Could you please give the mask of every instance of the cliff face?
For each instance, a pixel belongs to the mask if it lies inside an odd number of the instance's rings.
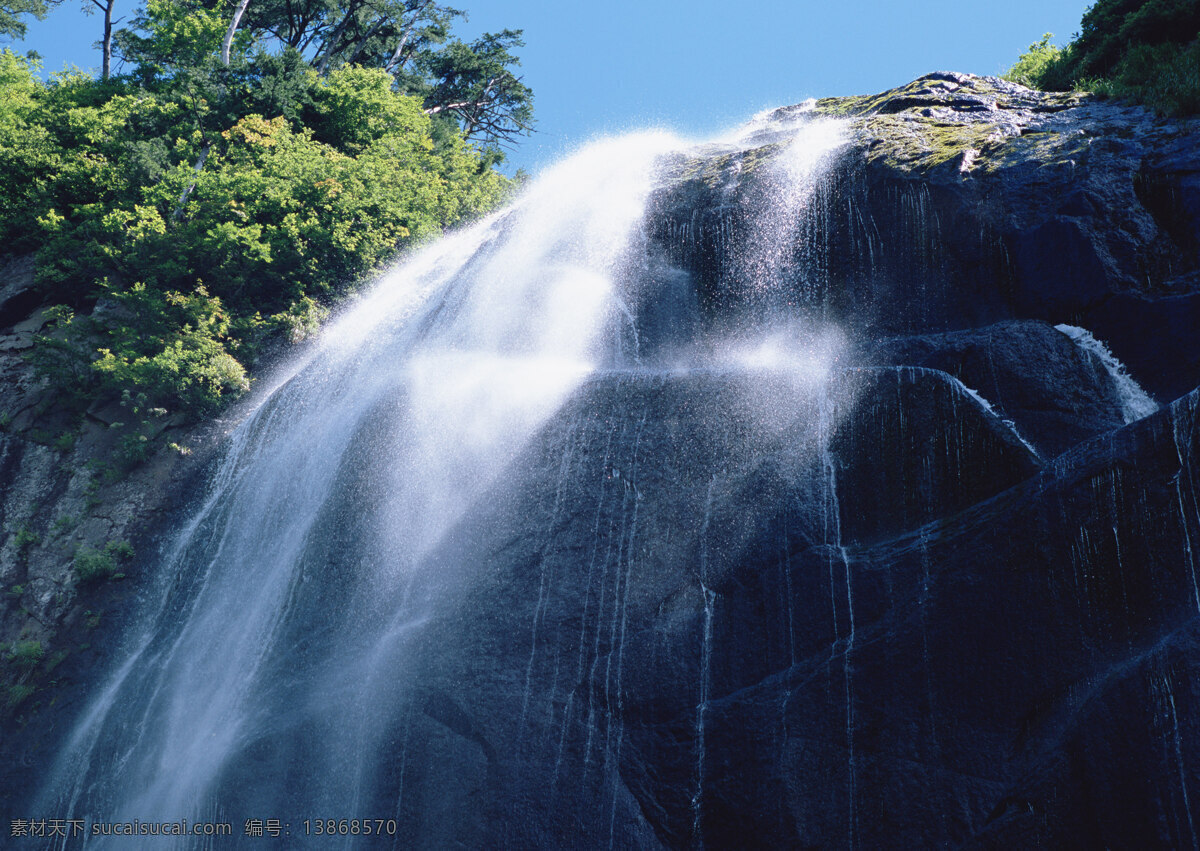
[[[1112,346],[1150,392],[1170,400],[1192,389],[1200,370],[1195,334],[1200,283],[1200,153],[1196,143],[1196,122],[1157,121],[1144,110],[1069,95],[1038,93],[998,79],[942,73],[874,97],[828,99],[776,111],[770,119],[785,120],[810,107],[817,114],[852,116],[856,140],[832,178],[818,190],[823,195],[801,241],[797,266],[809,270],[806,297],[821,301],[833,315],[880,335],[975,327],[1013,317],[1084,326]],[[675,261],[692,272],[716,309],[739,299],[727,249],[748,239],[745,201],[757,191],[749,164],[766,156],[754,149],[716,161],[680,163],[681,180],[663,195],[655,234]]]
[[[582,382],[409,575],[366,591],[355,585],[377,565],[408,564],[387,500],[400,483],[377,449],[406,414],[390,394],[338,397],[337,417],[368,410],[343,445],[344,461],[328,475],[264,652],[255,655],[256,710],[243,716],[202,803],[213,812],[290,813],[353,802],[363,817],[394,813],[405,847],[659,847],[1192,846],[1199,841],[1191,803],[1200,800],[1200,467],[1200,334],[1200,128],[1109,103],[1037,93],[990,78],[938,73],[877,97],[820,100],[763,116],[740,140],[673,156],[649,200],[616,334],[621,363]],[[772,329],[779,315],[842,326],[847,339],[816,369],[674,365],[682,348],[713,346],[750,326]],[[226,571],[226,508],[205,516],[170,588],[149,659],[212,624],[174,628],[210,593],[206,571]],[[850,118],[848,141],[800,199],[781,196],[771,170],[788,152],[785,130],[833,115]],[[8,736],[10,798],[27,808],[46,771],[43,757],[83,698]],[[274,398],[243,443],[265,445],[288,411],[312,418],[316,389],[338,377],[330,366]],[[119,721],[100,735],[83,800],[98,808],[122,796],[103,786],[129,742]],[[454,291],[426,321],[469,311],[469,297]],[[129,691],[159,694],[153,674],[133,674]],[[23,472],[9,492],[52,479]],[[796,324],[780,323],[771,333],[796,344]],[[387,640],[372,645],[363,614]],[[259,563],[242,566],[260,591]]]
[[[404,756],[402,811],[418,844],[430,847],[501,831],[507,845],[585,844],[615,833],[618,845],[739,847],[1147,845],[1173,848],[1191,843],[1189,805],[1197,790],[1196,575],[1189,548],[1200,529],[1195,500],[1196,395],[1039,466],[1024,447],[944,373],[904,368],[855,373],[841,380],[826,413],[845,407],[826,454],[813,450],[822,442],[820,406],[791,411],[766,434],[752,425],[761,406],[805,391],[717,376],[682,381],[614,380],[591,384],[519,461],[520,487],[492,495],[434,563],[462,580],[463,595],[421,646],[421,664],[404,671],[423,688],[395,725]],[[472,812],[472,820],[430,820],[429,801]]]
[[[1036,93],[993,79],[939,73],[878,97],[818,101],[772,113],[746,145],[678,157],[651,203],[643,274],[659,283],[655,304],[638,305],[640,351],[667,361],[679,335],[719,335],[765,319],[786,304],[854,330],[825,390],[760,376],[595,380],[577,393],[434,562],[465,589],[423,647],[419,692],[403,721],[404,783],[402,813],[423,846],[496,833],[512,844],[602,843],[679,847],[1184,846],[1198,842],[1191,801],[1200,800],[1200,694],[1197,683],[1197,393],[1200,370],[1200,128],[1111,103]],[[798,217],[781,228],[766,165],[783,152],[773,125],[814,115],[852,116],[852,140]],[[790,292],[751,287],[743,252],[766,234],[787,239],[770,261]],[[428,817],[429,800],[446,796],[474,817],[450,824]],[[1105,341],[1164,407],[1142,394],[1083,328]]]
[[[185,447],[186,456],[177,451],[161,451],[146,463],[134,465],[121,450],[119,425],[134,414],[117,403],[82,411],[60,399],[25,360],[47,323],[43,296],[34,286],[33,258],[18,258],[0,267],[0,481],[0,715],[5,721],[0,751],[12,760],[29,748],[38,749],[49,708],[64,700],[73,706],[104,662],[112,634],[126,619],[138,591],[137,575],[154,562],[155,535],[167,516],[180,507],[188,482],[220,426],[187,430],[170,420],[160,423],[151,436]],[[5,777],[0,785],[8,796],[20,788]]]

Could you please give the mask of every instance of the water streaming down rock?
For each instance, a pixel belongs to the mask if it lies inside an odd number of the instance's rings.
[[[1200,748],[1200,592],[1196,581],[1198,396],[1130,417],[1131,391],[1101,352],[1051,323],[1112,324],[1097,277],[1127,285],[1120,251],[1091,251],[1111,236],[1078,209],[1151,228],[1109,176],[1119,156],[1078,154],[1080,126],[1097,133],[1111,113],[956,75],[935,75],[879,101],[877,121],[851,134],[808,104],[768,113],[730,137],[694,147],[657,135],[601,145],[538,182],[515,208],[422,252],[346,315],[236,430],[203,500],[167,545],[125,646],[64,744],[37,808],[93,818],[214,818],[283,817],[296,837],[305,818],[395,818],[397,847],[1194,846]],[[993,150],[935,163],[920,174],[886,159],[929,120],[944,128],[995,120]],[[1084,195],[1066,210],[995,212],[1048,182]],[[1155,374],[1165,358],[1109,341],[1134,372],[1170,389],[1186,373]],[[1077,234],[1053,292],[1038,293],[1047,239]],[[1025,128],[1085,166],[1031,168]],[[1158,239],[1137,262],[1179,270],[1187,258]],[[1147,295],[1129,309],[1144,322],[1159,309]]]
[[[500,759],[455,699],[429,682],[421,636],[441,631],[476,566],[465,559],[451,566],[438,551],[495,543],[514,533],[501,524],[481,533],[463,518],[485,494],[509,487],[496,477],[519,476],[522,447],[592,371],[635,367],[630,377],[603,380],[652,387],[652,361],[639,359],[638,320],[629,305],[658,300],[636,237],[658,158],[683,146],[663,134],[597,144],[542,177],[511,210],[434,245],[398,269],[330,328],[316,347],[235,431],[204,503],[170,546],[119,664],[70,737],[41,801],[77,814],[144,822],[285,813],[296,832],[304,816],[348,812],[427,822],[443,809],[426,801],[411,810],[403,763],[396,777],[390,749],[410,739],[414,711],[482,748],[491,775]],[[611,799],[607,835],[611,843],[624,844],[628,792],[619,778],[624,655],[630,588],[644,541],[637,524],[640,423],[632,435],[618,427],[616,455],[604,463],[587,587],[583,596],[579,657],[604,694],[577,695],[588,708],[583,764],[599,763]],[[821,160],[842,143],[834,122],[820,121],[782,133],[782,156],[771,166],[773,201],[758,217],[787,229],[798,219]],[[531,629],[519,726],[537,729],[525,716],[559,711],[530,694],[556,572],[543,556]],[[747,280],[767,294],[778,263],[774,238],[741,261],[763,267]],[[452,837],[457,818],[419,824],[423,845]],[[565,733],[522,746],[528,765],[550,743],[571,743]],[[562,454],[557,503],[575,470],[570,448]],[[689,345],[646,323],[655,344]],[[542,529],[547,548],[557,532],[556,508]],[[709,346],[701,357],[710,369],[721,358]],[[455,619],[453,630],[475,631]]]
[[[1127,372],[1124,365],[1117,359],[1103,342],[1097,340],[1088,330],[1075,326],[1060,324],[1055,328],[1070,337],[1081,349],[1091,354],[1100,364],[1116,389],[1121,405],[1124,422],[1128,424],[1157,411],[1159,407]]]

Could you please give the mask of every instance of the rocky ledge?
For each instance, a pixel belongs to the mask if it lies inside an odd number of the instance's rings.
[[[138,434],[175,448],[154,453],[143,464],[139,446],[122,445],[122,422],[131,422],[136,413],[116,401],[84,410],[65,404],[25,360],[47,323],[44,296],[34,285],[34,262],[28,256],[0,263],[0,424],[0,716],[9,735],[0,737],[0,754],[11,755],[12,742],[27,722],[74,690],[102,660],[104,642],[125,617],[137,583],[124,581],[155,561],[155,531],[182,502],[190,478],[198,472],[221,430],[220,422],[189,428],[166,416]]]
[[[679,159],[666,173],[648,230],[670,263],[693,275],[708,315],[726,317],[746,304],[733,247],[746,244],[762,223],[745,215],[763,195],[778,191],[770,167],[798,123],[837,116],[849,121],[849,138],[799,221],[789,271],[796,299],[819,309],[821,316],[848,319],[873,337],[950,331],[1018,318],[1082,326],[1107,342],[1140,382],[1163,402],[1178,397],[1200,382],[1200,120],[1161,120],[1144,109],[1078,94],[1042,93],[996,78],[938,72],[880,95],[816,100],[773,111],[735,145],[716,146]]]

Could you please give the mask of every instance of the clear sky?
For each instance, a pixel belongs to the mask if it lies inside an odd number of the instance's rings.
[[[663,126],[685,136],[705,137],[740,123],[761,109],[799,102],[805,98],[875,92],[898,86],[930,70],[953,70],[984,74],[1000,73],[1045,32],[1053,32],[1061,45],[1077,31],[1087,0],[1010,0],[1006,3],[953,0],[788,2],[784,0],[695,0],[685,3],[662,0],[612,0],[578,3],[567,0],[458,0],[469,12],[469,21],[455,29],[463,38],[504,28],[523,29],[526,45],[521,51],[523,79],[534,91],[538,132],[510,155],[510,164],[534,171],[598,135]],[[47,70],[60,70],[66,62],[98,69],[101,18],[81,14],[82,0],[65,0],[43,23],[31,20],[27,38],[12,47],[41,53]],[[138,0],[118,0],[117,16],[131,18]]]

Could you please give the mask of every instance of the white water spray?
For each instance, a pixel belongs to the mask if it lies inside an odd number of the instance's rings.
[[[167,553],[159,585],[123,662],[104,686],[59,761],[48,798],[117,818],[196,819],[230,758],[258,738],[272,721],[269,707],[283,691],[271,681],[290,631],[287,623],[322,561],[319,530],[327,528],[345,463],[358,452],[387,459],[383,479],[369,484],[382,502],[378,516],[357,534],[373,536],[385,558],[344,581],[376,598],[361,613],[394,608],[394,594],[421,555],[433,546],[529,436],[593,368],[615,299],[623,252],[640,217],[656,157],[680,143],[661,133],[599,143],[549,172],[511,209],[421,252],[333,323],[314,352],[237,428],[205,504]],[[386,644],[405,633],[393,616],[374,641]],[[328,675],[330,688],[348,677],[342,667]],[[387,654],[379,647],[356,666]]]
[[[1055,329],[1069,336],[1081,350],[1096,357],[1111,379],[1120,401],[1124,422],[1128,424],[1157,411],[1159,406],[1128,373],[1123,363],[1115,357],[1105,343],[1096,339],[1087,329],[1060,323]]]
[[[47,810],[103,820],[192,820],[243,805],[229,789],[253,788],[256,775],[288,768],[262,764],[281,741],[302,749],[308,785],[285,793],[290,802],[314,812],[353,812],[371,800],[372,769],[364,767],[390,744],[378,711],[404,689],[405,651],[435,617],[437,595],[450,593],[454,579],[422,575],[422,559],[441,545],[527,442],[594,370],[622,367],[620,340],[629,333],[637,356],[636,276],[639,229],[659,158],[682,144],[666,134],[643,134],[594,145],[546,173],[509,209],[417,253],[333,322],[309,352],[282,372],[233,432],[205,499],[167,549],[117,663],[63,748],[39,804]],[[758,211],[752,241],[738,253],[745,284],[762,293],[780,289],[788,255],[777,243],[793,243],[816,176],[844,141],[840,123],[814,119],[796,124],[776,147],[768,176],[771,202]],[[596,612],[582,611],[579,668],[583,670],[587,637],[593,681],[602,667],[607,712],[621,714],[628,598],[636,575],[637,494],[634,482],[629,532],[611,579],[602,574]],[[805,387],[824,383],[837,335],[800,345],[804,330],[794,326],[785,339],[763,335],[731,345],[721,359],[726,366],[799,374]],[[704,587],[704,681],[701,685],[695,816],[699,832],[705,769],[704,740],[715,597]],[[617,772],[625,733],[619,719],[600,722],[590,698],[585,763],[602,735],[605,768]],[[614,653],[600,663],[601,616]],[[536,660],[538,632],[534,622],[527,680]],[[572,692],[563,715],[565,726],[578,697]],[[711,353],[694,358],[694,366],[711,366]],[[283,799],[284,791],[267,789],[266,800]]]

